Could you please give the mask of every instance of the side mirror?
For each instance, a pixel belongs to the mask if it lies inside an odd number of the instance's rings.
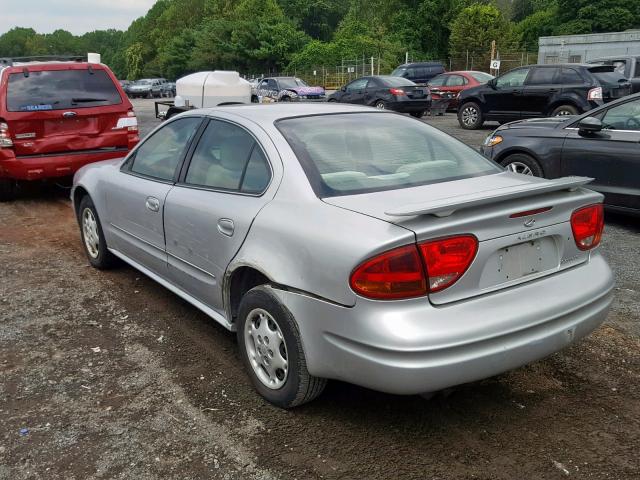
[[[497,80],[495,77],[487,82],[487,85],[492,88],[495,89],[497,84]]]
[[[346,86],[341,87],[341,92],[346,92]]]
[[[579,135],[587,135],[599,132],[603,129],[602,121],[594,117],[586,117],[581,120],[578,124]]]

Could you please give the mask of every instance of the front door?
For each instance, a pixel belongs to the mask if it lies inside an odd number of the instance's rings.
[[[513,120],[520,118],[522,109],[522,93],[525,80],[529,72],[529,67],[513,70],[497,78],[493,86],[485,88],[485,96],[486,110],[489,116],[496,119]]]
[[[565,140],[562,157],[563,175],[580,175],[594,178],[594,182],[588,187],[605,194],[605,203],[622,208],[640,209],[640,98],[635,99],[612,107],[600,114],[604,127],[603,131],[587,135],[580,135],[577,129],[572,129]]]
[[[177,170],[201,121],[201,117],[186,117],[169,122],[142,143],[123,166],[117,181],[106,190],[109,226],[114,237],[113,247],[134,261],[163,276],[166,274],[167,261],[166,256],[163,217],[165,200],[175,181]]]
[[[225,271],[242,244],[256,215],[270,198],[265,192],[272,177],[272,169],[262,148],[250,133],[238,125],[219,120],[211,120],[205,130],[195,149],[184,177],[168,194],[165,207],[165,225],[170,279],[184,291],[220,313],[224,312],[222,285]]]

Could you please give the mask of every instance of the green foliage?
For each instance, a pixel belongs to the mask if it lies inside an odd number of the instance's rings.
[[[455,56],[467,51],[478,53],[486,53],[490,52],[492,40],[496,40],[497,51],[503,51],[515,48],[517,44],[517,39],[512,25],[495,6],[476,3],[461,10],[459,14],[451,24],[450,45],[450,53]]]
[[[93,31],[77,37],[62,29],[42,35],[29,28],[14,28],[0,36],[0,57],[98,52],[119,77],[162,76],[173,79],[202,69],[235,69],[244,73],[300,71],[325,67],[331,69],[345,61],[380,57],[381,71],[389,71],[403,61],[406,51],[414,60],[445,59],[449,55],[461,57],[468,51],[473,55],[488,55],[492,39],[496,41],[499,52],[523,48],[536,51],[539,37],[545,35],[617,31],[640,26],[640,1],[636,0],[157,0],[146,15],[133,21],[126,31]]]

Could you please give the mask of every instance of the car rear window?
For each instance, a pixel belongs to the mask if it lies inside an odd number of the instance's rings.
[[[471,148],[422,122],[393,113],[372,113],[335,114],[292,118],[278,121],[276,125],[296,154],[314,190],[320,198],[404,188],[496,173],[502,170]]]
[[[80,70],[65,70],[31,71],[26,77],[23,72],[9,74],[7,97],[7,110],[14,112],[71,109],[121,104],[122,99],[116,86],[105,70],[98,69],[84,69]]]
[[[380,79],[385,86],[393,87],[412,86],[416,85],[414,82],[408,79],[400,77],[394,77],[386,76],[384,77],[380,77]]]
[[[481,83],[486,83],[490,80],[494,78],[494,76],[483,72],[470,72],[469,75],[471,76],[477,81]]]
[[[599,82],[601,84],[605,86],[617,86],[628,81],[625,76],[617,72],[597,72],[591,71],[591,72]]]

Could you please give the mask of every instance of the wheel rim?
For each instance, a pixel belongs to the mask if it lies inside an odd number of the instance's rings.
[[[573,115],[573,112],[572,112],[568,110],[561,110],[557,112],[556,116],[568,116]]]
[[[288,375],[288,354],[283,334],[277,322],[266,310],[258,308],[251,311],[246,318],[244,331],[246,350],[252,368],[261,383],[267,387],[275,390],[281,388],[286,382]]]
[[[474,107],[466,107],[462,112],[462,120],[464,124],[468,126],[473,125],[477,122],[478,118],[478,112],[476,108]]]
[[[376,103],[375,107],[378,109],[380,109],[384,110],[385,109],[385,105],[384,102],[379,102],[377,103]]]
[[[507,169],[512,172],[521,174],[525,175],[534,176],[533,172],[530,167],[525,164],[521,162],[511,162],[508,166],[507,164]]]
[[[99,254],[99,238],[97,222],[90,208],[85,208],[82,215],[82,223],[84,243],[88,254],[93,258],[97,258]]]

